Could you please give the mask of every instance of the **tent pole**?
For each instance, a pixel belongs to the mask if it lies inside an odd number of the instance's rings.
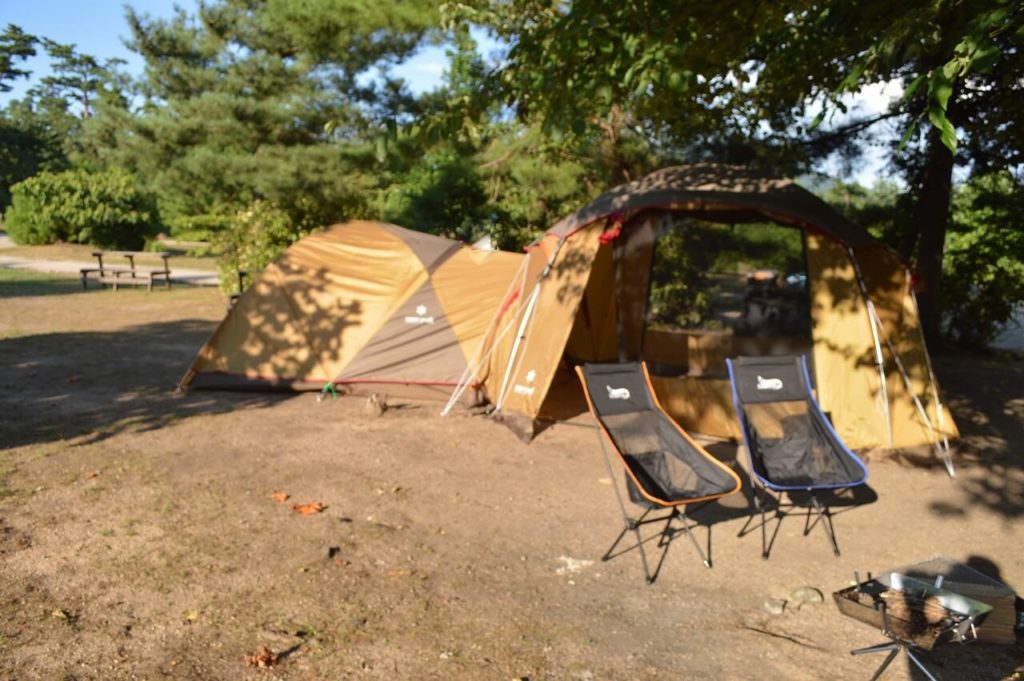
[[[950,477],[955,477],[956,473],[948,448],[944,448],[939,442],[939,437],[919,397],[914,389],[908,373],[893,343],[886,333],[877,314],[875,308],[867,296],[866,287],[860,275],[860,269],[852,250],[850,249],[850,255],[858,275],[858,281],[867,302],[869,314],[871,316],[873,329],[877,326],[886,345],[902,378],[908,393],[911,397],[919,416],[927,429],[933,447],[945,466]],[[925,353],[927,358],[927,350],[925,346]]]
[[[509,381],[514,367],[517,367],[521,358],[518,354],[519,348],[525,337],[526,329],[534,311],[542,283],[538,282],[531,293],[530,299],[527,305],[514,342],[499,393],[499,398],[495,406],[494,413],[500,412],[505,402],[508,394]]]
[[[464,393],[477,371],[490,356],[497,344],[511,325],[511,321],[493,340],[488,350],[484,350],[492,333],[499,325],[502,309],[515,289],[522,286],[528,262],[524,257],[519,269],[502,298],[502,305],[496,309],[488,328],[473,356],[469,361],[449,399],[442,411],[440,416],[447,416]]]
[[[562,248],[566,242],[566,238],[561,238],[539,276],[528,303],[513,346],[502,382],[502,386],[493,413],[499,412],[503,407],[509,393],[510,386],[509,381],[514,369],[518,369],[522,357],[519,353],[519,349],[526,337],[527,327],[531,321],[543,282],[547,279]]]
[[[867,308],[875,355],[875,359],[879,374],[881,396],[883,402],[884,416],[889,448],[894,448],[893,428],[889,400],[882,350],[879,338],[879,331],[877,323],[878,318],[872,301],[870,297],[857,259],[853,249],[849,246],[848,253],[853,264],[858,285]]]

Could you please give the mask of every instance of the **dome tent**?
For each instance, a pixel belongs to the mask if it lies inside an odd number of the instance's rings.
[[[182,388],[266,389],[319,390],[327,384],[378,387],[405,396],[446,395],[458,380],[467,361],[481,341],[493,314],[524,258],[520,254],[480,251],[444,238],[376,222],[356,221],[328,228],[299,240],[255,279],[201,349],[180,383]]]

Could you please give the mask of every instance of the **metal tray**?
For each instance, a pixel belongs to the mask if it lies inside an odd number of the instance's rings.
[[[928,622],[914,602],[909,602],[900,610],[911,613],[911,617],[897,616],[886,603],[887,594],[898,594],[905,599],[911,595],[893,590],[876,580],[872,580],[832,593],[839,611],[846,616],[877,628],[890,637],[929,651],[938,644],[952,640],[963,642],[974,637],[973,620],[970,616],[954,612],[934,603],[928,607],[933,614],[937,613],[941,619],[932,616],[933,622]]]

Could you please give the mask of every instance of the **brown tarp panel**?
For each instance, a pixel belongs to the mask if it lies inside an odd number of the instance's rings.
[[[656,237],[655,215],[647,214],[637,217],[614,242],[615,247],[616,275],[614,283],[617,305],[619,347],[618,352],[618,362],[640,361],[642,353],[650,284]]]
[[[467,361],[434,290],[431,280],[427,280],[414,294],[407,298],[392,316],[334,380],[340,383],[363,381],[425,383],[456,383]]]
[[[428,274],[432,273],[453,254],[464,247],[461,243],[422,232],[416,231],[390,224],[380,223],[380,227],[398,237],[419,259]]]
[[[651,380],[659,399],[667,413],[685,429],[711,436],[739,439],[741,435],[732,400],[729,379],[692,376],[668,377],[652,376]]]
[[[486,384],[488,394],[492,400],[500,399],[503,380],[508,366],[512,368],[506,392],[508,398],[502,407],[534,417],[538,414],[562,358],[592,267],[599,244],[599,230],[590,230],[567,242],[560,248],[557,240],[545,239],[530,254],[529,271],[542,271],[549,257],[556,257],[548,276],[529,279],[518,302],[518,309],[526,310],[532,295],[538,296],[533,315],[528,321],[525,336],[515,356],[510,355],[516,331],[509,334],[510,338],[493,354],[491,371]]]
[[[617,326],[613,270],[614,266],[613,247],[610,243],[599,246],[581,303],[564,352],[574,363],[616,361],[618,355]],[[572,374],[572,385],[579,384],[578,378]]]

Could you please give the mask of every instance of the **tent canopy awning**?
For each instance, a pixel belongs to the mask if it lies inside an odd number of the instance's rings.
[[[719,164],[693,164],[662,169],[637,180],[609,190],[583,208],[566,217],[549,230],[547,234],[565,238],[593,223],[619,213],[623,214],[658,208],[686,211],[735,222],[752,222],[769,220],[823,232],[847,246],[857,248],[877,245],[877,241],[865,230],[844,217],[823,201],[790,179],[757,173],[745,167]]]

